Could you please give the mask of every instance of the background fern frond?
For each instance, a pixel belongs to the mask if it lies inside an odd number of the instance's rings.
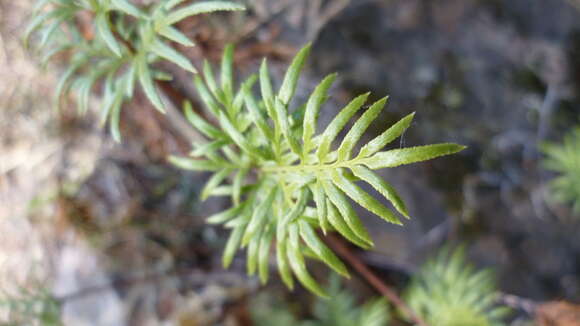
[[[413,116],[408,116],[366,145],[356,156],[353,152],[355,145],[386,104],[386,98],[377,101],[357,121],[341,142],[337,137],[368,99],[369,93],[357,97],[342,109],[321,134],[316,135],[317,117],[336,75],[330,75],[317,86],[305,105],[297,104],[294,108],[292,101],[301,71],[311,48],[308,44],[295,57],[288,69],[279,90],[275,92],[271,82],[266,61],[261,66],[258,78],[261,92],[260,100],[255,99],[252,89],[257,77],[251,76],[236,90],[233,84],[233,48],[228,46],[222,59],[220,81],[213,74],[214,68],[205,62],[203,78],[195,76],[194,83],[209,113],[219,125],[215,126],[206,123],[186,105],[186,114],[193,125],[207,137],[207,143],[194,147],[191,157],[170,157],[171,162],[185,169],[211,171],[215,173],[203,193],[204,197],[218,194],[214,190],[221,188],[225,190],[218,195],[231,195],[234,207],[209,218],[212,223],[222,223],[232,230],[224,255],[224,264],[229,266],[236,248],[247,249],[248,271],[254,274],[257,265],[263,266],[260,279],[266,280],[267,261],[266,243],[275,241],[279,274],[288,287],[293,287],[292,274],[309,290],[324,297],[324,291],[306,269],[305,257],[312,257],[323,262],[341,275],[348,276],[346,268],[325,244],[317,230],[329,231],[336,230],[353,243],[363,248],[370,248],[374,243],[351,204],[351,200],[390,223],[401,224],[397,211],[404,217],[409,217],[406,207],[394,188],[371,170],[417,162],[461,151],[463,146],[452,144],[441,144],[382,151],[383,147],[403,133]],[[392,203],[393,210],[385,206],[357,184],[360,180],[366,182]],[[228,177],[235,177],[234,186],[229,186]],[[337,149],[332,146],[339,142]]]
[[[548,143],[543,145],[542,148],[547,157],[544,159],[543,164],[546,168],[559,174],[550,182],[551,197],[558,202],[566,204],[570,204],[577,216],[580,216],[580,127],[576,127],[566,135],[562,143]]]
[[[428,261],[414,277],[404,296],[405,300],[413,310],[430,325],[447,326],[460,326],[464,325],[477,326],[498,326],[505,325],[502,321],[508,313],[509,308],[496,305],[497,295],[495,281],[490,270],[477,270],[466,262],[465,252],[462,247],[452,250],[448,247],[443,249],[432,259]]]
[[[163,0],[154,5],[147,5],[138,6],[127,0],[70,1],[52,0],[39,0],[33,17],[25,33],[25,42],[28,43],[31,36],[38,32],[40,38],[38,44],[39,49],[45,51],[44,61],[65,50],[72,53],[71,69],[63,74],[60,87],[56,94],[58,106],[62,97],[71,91],[69,85],[74,84],[79,85],[78,100],[79,110],[81,114],[86,112],[89,93],[99,80],[105,80],[110,76],[104,87],[101,122],[109,121],[114,139],[120,141],[119,122],[120,109],[123,103],[132,97],[136,82],[140,85],[149,101],[160,111],[164,113],[164,104],[155,84],[155,80],[164,80],[166,74],[156,70],[151,65],[157,61],[162,60],[168,61],[191,73],[197,72],[190,60],[174,49],[167,41],[172,41],[188,47],[194,45],[187,37],[172,25],[190,16],[217,11],[245,10],[242,5],[228,1],[203,1],[183,6],[179,6],[183,1]],[[96,37],[84,37],[80,26],[75,23],[75,18],[88,11],[94,19],[91,27],[96,33]]]

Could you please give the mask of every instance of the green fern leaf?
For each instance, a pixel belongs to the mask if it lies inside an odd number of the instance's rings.
[[[325,163],[329,152],[332,141],[336,138],[338,134],[345,126],[350,119],[363,105],[366,101],[370,93],[366,93],[357,97],[348,104],[331,122],[327,127],[321,136],[321,140],[316,154],[319,162]]]
[[[194,82],[207,111],[217,118],[220,127],[215,127],[204,120],[187,105],[185,109],[188,120],[208,138],[208,142],[194,147],[192,154],[205,159],[199,160],[172,157],[171,162],[191,170],[209,170],[218,171],[210,181],[212,191],[204,192],[204,197],[212,195],[231,195],[234,207],[210,217],[209,222],[215,224],[223,223],[226,228],[233,228],[224,256],[226,267],[232,260],[234,247],[248,247],[247,270],[252,274],[258,271],[262,282],[266,281],[269,243],[275,242],[277,264],[280,277],[289,288],[294,286],[293,276],[308,289],[322,296],[324,291],[306,269],[306,258],[318,259],[340,274],[348,275],[346,268],[326,245],[316,230],[321,229],[323,235],[330,231],[336,231],[353,243],[365,249],[372,247],[373,241],[358,216],[350,200],[391,223],[402,224],[395,211],[408,219],[409,215],[404,203],[393,187],[372,170],[422,161],[458,152],[465,147],[453,144],[441,144],[380,151],[390,142],[401,135],[412,122],[412,113],[363,146],[358,155],[353,156],[353,151],[365,132],[387,104],[386,97],[372,104],[352,126],[340,143],[337,137],[367,101],[369,94],[360,95],[343,108],[320,135],[315,135],[318,115],[336,75],[329,75],[317,86],[305,104],[292,108],[290,104],[295,92],[301,71],[309,52],[309,45],[302,49],[290,65],[278,93],[274,94],[266,60],[261,63],[258,77],[252,75],[235,90],[233,70],[233,47],[227,46],[222,61],[219,85],[209,62],[204,64],[204,78],[196,76]],[[393,205],[393,211],[364,190],[358,182],[366,182]],[[236,175],[231,186],[217,186],[225,181],[226,168]],[[259,79],[261,98],[256,100],[252,87]],[[339,148],[332,149],[335,142]]]
[[[95,19],[95,23],[96,29],[98,34],[107,45],[112,52],[119,57],[123,56],[122,55],[121,47],[117,41],[113,33],[109,22],[109,18],[107,13],[99,13]]]
[[[178,9],[170,14],[165,18],[164,23],[168,25],[172,25],[188,17],[200,14],[209,13],[217,11],[238,11],[245,10],[245,7],[241,5],[227,1],[213,1],[209,2],[200,2],[189,5]]]
[[[284,105],[288,105],[294,94],[298,81],[301,71],[310,52],[310,45],[307,45],[299,51],[293,60],[288,69],[284,78],[278,94],[279,99],[281,100]]]
[[[386,97],[374,103],[357,121],[344,138],[338,150],[338,155],[337,160],[342,161],[346,160],[351,157],[352,150],[363,134],[367,129],[372,122],[376,119],[384,107],[388,98]]]
[[[288,249],[288,260],[291,268],[296,276],[305,287],[314,293],[322,297],[328,297],[326,293],[309,273],[307,270],[302,252],[300,249],[298,234],[298,226],[294,224],[289,226],[288,230],[289,234]]]
[[[576,216],[580,216],[580,175],[578,167],[580,166],[580,127],[577,127],[568,132],[561,143],[548,143],[542,144],[542,151],[547,155],[542,163],[545,168],[558,174],[551,180],[549,184],[551,191],[549,199],[559,203],[569,204]]]
[[[173,48],[158,40],[155,40],[150,47],[151,51],[163,58],[177,65],[185,70],[189,71],[193,73],[197,73],[197,71],[186,57],[175,50]]]
[[[141,18],[145,17],[143,13],[136,7],[126,0],[110,0],[114,8],[134,17]]]
[[[362,147],[357,158],[364,158],[372,155],[379,151],[395,139],[402,135],[404,132],[410,125],[414,117],[415,113],[412,113],[407,116],[398,122],[381,134]]]
[[[466,262],[464,249],[461,247],[453,251],[448,248],[444,248],[431,260],[426,263],[416,275],[405,292],[405,300],[413,310],[417,313],[430,325],[449,326],[471,325],[476,326],[497,326],[506,325],[503,321],[509,311],[504,307],[496,305],[497,299],[496,288],[493,276],[489,270],[478,271]]]
[[[146,55],[141,55],[136,59],[137,67],[137,76],[145,94],[147,97],[155,107],[158,110],[163,113],[165,113],[164,106],[161,99],[158,94],[154,84],[153,79],[147,60]]]
[[[269,276],[269,267],[270,249],[273,238],[275,233],[273,228],[269,227],[264,231],[264,234],[261,238],[259,251],[258,256],[258,263],[259,277],[262,284],[266,284],[268,280]]]
[[[189,40],[185,35],[178,30],[173,27],[169,26],[164,26],[156,31],[162,36],[172,41],[180,44],[184,46],[188,46],[189,47],[194,45],[194,43]]]
[[[364,164],[371,169],[378,169],[396,167],[402,165],[414,163],[429,160],[441,156],[453,154],[465,149],[465,146],[454,144],[447,143],[443,144],[427,145],[400,149],[395,149],[384,152],[380,152],[368,158],[363,160]]]
[[[155,80],[171,80],[171,75],[152,68],[152,64],[161,59],[171,62],[188,71],[195,73],[195,68],[187,58],[163,40],[167,39],[186,46],[194,45],[185,35],[171,25],[192,15],[219,11],[244,10],[243,6],[232,2],[224,1],[199,2],[177,8],[183,1],[161,1],[153,5],[137,5],[128,0],[86,1],[60,0],[39,0],[33,11],[33,16],[25,32],[24,40],[27,45],[33,33],[39,33],[38,48],[46,48],[43,58],[43,64],[59,52],[66,50],[71,51],[73,59],[70,64],[71,69],[65,72],[56,94],[59,107],[60,98],[70,90],[70,80],[79,78],[85,82],[76,82],[74,89],[79,91],[79,113],[88,111],[88,98],[94,84],[101,79],[110,78],[108,73],[94,75],[93,70],[115,60],[116,68],[125,73],[115,74],[109,84],[124,88],[120,91],[113,87],[104,92],[100,117],[100,123],[117,123],[121,107],[124,101],[132,97],[136,82],[140,84],[147,98],[160,112],[164,112],[164,106],[160,94],[155,86]],[[92,27],[97,37],[86,37],[85,29],[81,30],[79,24],[70,23],[82,15],[86,16],[92,17]],[[111,125],[110,129],[115,139],[120,140],[118,125]]]
[[[318,237],[308,222],[301,220],[299,223],[300,230],[300,234],[302,238],[306,244],[318,257],[339,274],[345,277],[349,277],[349,273],[344,265],[334,254]]]

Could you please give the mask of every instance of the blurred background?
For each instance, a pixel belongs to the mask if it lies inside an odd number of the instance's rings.
[[[350,0],[246,0],[248,12],[204,15],[183,21],[178,27],[198,44],[193,48],[177,48],[199,66],[202,58],[217,61],[226,42],[236,43],[235,61],[240,77],[255,72],[262,57],[269,57],[278,84],[291,57],[308,41],[314,45],[297,93],[304,100],[323,76],[336,70],[340,77],[321,116],[327,123],[349,99],[370,89],[374,100],[389,94],[389,104],[365,139],[370,139],[402,117],[416,110],[415,122],[395,146],[453,142],[469,146],[459,154],[424,163],[379,171],[401,194],[413,217],[402,227],[390,225],[363,210],[359,211],[377,246],[367,253],[352,249],[355,255],[396,291],[404,289],[424,262],[447,244],[465,244],[467,259],[478,268],[493,268],[502,300],[514,308],[505,325],[567,325],[578,325],[579,318],[566,324],[544,323],[530,308],[549,302],[580,303],[580,136],[580,122],[580,1],[574,0]],[[222,269],[220,261],[227,231],[204,224],[204,218],[228,205],[226,200],[199,201],[199,192],[209,175],[182,171],[166,163],[167,155],[188,152],[191,136],[177,107],[161,116],[140,93],[122,111],[121,128],[123,143],[115,144],[106,130],[98,128],[96,109],[83,117],[76,114],[73,94],[61,110],[54,110],[52,96],[68,58],[63,54],[43,69],[37,52],[23,48],[22,37],[35,2],[0,0],[0,325],[60,324],[73,325],[276,325],[317,316],[309,308],[317,299],[303,289],[285,290],[277,276],[265,287],[245,274],[244,254],[238,255],[229,271]],[[169,98],[197,100],[190,75],[170,65],[162,67],[175,76],[164,88]],[[342,284],[362,303],[379,295],[363,278],[356,276]],[[288,315],[276,321],[259,319],[280,308]],[[325,268],[311,267],[321,283],[330,278]],[[90,105],[97,107],[101,99],[94,93]]]

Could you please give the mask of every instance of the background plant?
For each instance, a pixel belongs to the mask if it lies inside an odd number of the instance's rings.
[[[0,291],[0,310],[8,311],[8,323],[2,325],[32,325],[55,326],[63,325],[60,316],[60,303],[50,292],[46,285],[39,283],[18,287],[18,291],[14,294],[10,294],[4,291]]]
[[[506,325],[501,321],[509,312],[508,308],[496,305],[497,298],[496,285],[491,270],[477,270],[466,262],[464,248],[459,248],[452,251],[448,248],[444,248],[433,259],[429,260],[413,278],[411,283],[405,292],[405,300],[413,310],[425,320],[429,325],[446,326],[495,326]]]
[[[570,204],[575,214],[580,216],[580,127],[576,127],[565,136],[562,143],[547,143],[542,146],[542,149],[547,156],[542,163],[546,168],[559,174],[550,182],[550,197],[559,203]]]
[[[326,289],[329,295],[329,299],[317,299],[312,309],[312,318],[305,320],[298,321],[296,317],[291,313],[290,307],[282,305],[276,307],[271,303],[276,301],[269,295],[263,295],[254,301],[252,307],[252,318],[257,326],[267,326],[271,325],[284,326],[349,326],[353,325],[362,326],[385,326],[389,324],[390,317],[388,311],[388,305],[384,299],[373,299],[361,305],[357,304],[355,295],[350,291],[341,287],[340,278],[333,274]]]
[[[164,105],[162,99],[155,86],[155,81],[172,79],[170,75],[151,66],[161,59],[169,61],[190,72],[197,72],[189,59],[171,46],[170,41],[185,46],[195,45],[185,35],[173,26],[180,21],[190,16],[217,11],[243,10],[244,6],[228,1],[204,1],[183,5],[186,0],[161,0],[148,5],[137,5],[127,0],[39,0],[34,10],[34,15],[25,34],[26,43],[31,34],[38,31],[39,47],[44,53],[41,61],[45,63],[58,53],[68,51],[71,56],[67,67],[58,84],[55,97],[58,105],[62,96],[74,89],[78,95],[78,109],[81,114],[87,111],[91,89],[99,80],[103,80],[100,123],[104,124],[109,120],[112,135],[116,141],[120,141],[119,122],[122,104],[133,96],[136,84],[140,85],[148,99],[159,111],[164,112]],[[77,22],[91,20],[88,26],[82,26]]]
[[[352,151],[362,135],[385,106],[387,98],[383,98],[370,106],[353,125],[335,150],[332,145],[352,117],[362,109],[370,93],[358,96],[339,112],[322,133],[316,135],[318,114],[337,75],[331,74],[318,85],[304,104],[292,105],[292,100],[302,68],[311,46],[304,47],[296,56],[289,67],[278,91],[274,92],[266,60],[261,66],[259,76],[250,76],[235,92],[232,60],[233,50],[231,46],[226,49],[222,60],[219,84],[209,63],[204,64],[204,79],[195,76],[195,85],[211,117],[217,121],[217,126],[210,124],[186,104],[185,111],[190,123],[207,137],[207,142],[195,145],[189,157],[171,157],[170,161],[179,167],[190,170],[214,172],[202,192],[202,199],[218,195],[232,196],[232,207],[208,218],[208,223],[221,224],[232,230],[223,255],[223,265],[229,266],[238,248],[246,248],[248,274],[258,273],[262,282],[266,283],[268,276],[270,246],[275,244],[278,270],[283,281],[289,288],[293,288],[293,274],[307,288],[322,297],[326,294],[306,269],[305,257],[311,257],[323,262],[339,274],[348,277],[347,268],[324,243],[316,230],[321,229],[323,234],[333,229],[361,248],[369,249],[373,243],[348,198],[390,223],[401,224],[400,218],[390,209],[357,185],[358,180],[366,182],[389,201],[395,210],[404,217],[409,217],[406,207],[394,188],[373,171],[426,160],[460,151],[464,146],[449,143],[380,151],[389,143],[401,135],[409,127],[414,114],[410,114],[364,145],[356,155]],[[255,99],[252,88],[259,79],[261,93],[260,100]],[[233,182],[226,182],[231,175]]]

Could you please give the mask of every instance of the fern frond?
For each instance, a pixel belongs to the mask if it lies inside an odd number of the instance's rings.
[[[570,204],[575,214],[580,217],[580,127],[576,127],[566,135],[561,144],[553,143],[543,144],[542,149],[546,156],[542,164],[549,170],[556,172],[558,175],[550,182],[551,196],[555,201],[566,204]]]
[[[157,110],[164,113],[164,104],[155,84],[155,80],[164,80],[166,74],[153,68],[152,64],[160,60],[166,60],[189,72],[196,73],[196,69],[188,59],[168,44],[167,40],[186,46],[195,45],[185,35],[172,26],[190,16],[218,11],[244,10],[244,6],[228,1],[203,1],[183,6],[178,6],[184,1],[164,0],[158,1],[156,5],[138,6],[127,0],[74,1],[70,0],[39,0],[34,11],[34,16],[29,24],[24,37],[27,45],[31,36],[38,32],[40,37],[38,47],[46,52],[42,62],[47,61],[57,53],[67,50],[74,54],[70,66],[75,68],[63,74],[56,96],[58,107],[62,96],[69,94],[71,84],[78,85],[78,109],[81,114],[86,112],[89,95],[94,85],[101,80],[105,81],[101,122],[109,121],[114,140],[120,141],[119,122],[119,114],[123,103],[132,97],[135,86],[139,84],[147,97]],[[95,31],[96,37],[87,39],[82,37],[83,33],[74,20],[84,12],[88,12],[94,18],[91,28]]]
[[[495,282],[491,270],[477,270],[466,262],[464,247],[461,247],[452,251],[448,248],[444,248],[435,258],[427,262],[415,276],[406,291],[404,297],[409,306],[430,325],[447,326],[460,326],[464,325],[477,326],[498,326],[505,325],[502,321],[509,312],[509,308],[496,305],[497,293]]]
[[[222,223],[232,231],[224,256],[224,264],[229,266],[236,248],[247,248],[249,272],[255,272],[256,265],[262,266],[261,279],[265,283],[268,267],[266,249],[259,250],[269,242],[275,242],[280,277],[288,287],[293,287],[293,275],[307,288],[321,296],[325,293],[306,269],[305,257],[313,257],[323,262],[340,275],[349,276],[346,268],[324,243],[317,229],[322,229],[324,233],[335,230],[361,248],[370,248],[374,243],[351,204],[351,200],[390,223],[401,224],[397,211],[405,218],[410,216],[397,191],[378,175],[374,170],[422,161],[458,152],[465,147],[454,144],[440,144],[382,151],[385,146],[403,133],[410,124],[413,114],[406,117],[354,153],[355,146],[371,123],[375,120],[386,104],[386,98],[377,101],[359,118],[340,142],[338,135],[366,102],[369,94],[363,94],[347,104],[321,133],[316,133],[317,117],[336,75],[327,76],[315,89],[306,103],[292,110],[291,105],[300,74],[311,47],[306,45],[297,55],[288,68],[280,88],[275,93],[265,60],[261,66],[258,78],[261,92],[261,99],[256,101],[252,89],[257,77],[252,76],[235,91],[233,86],[232,47],[227,48],[222,59],[220,81],[214,76],[213,67],[207,62],[204,66],[204,79],[195,76],[195,85],[210,115],[219,123],[216,127],[205,122],[186,105],[186,114],[191,123],[207,137],[207,143],[195,147],[192,153],[197,157],[171,157],[170,161],[184,169],[212,171],[216,174],[210,180],[210,189],[204,192],[204,196],[219,195],[231,195],[234,207],[209,218],[212,223]],[[361,188],[360,182],[368,183],[392,204],[392,210]],[[235,180],[231,187],[227,181],[230,176]]]

